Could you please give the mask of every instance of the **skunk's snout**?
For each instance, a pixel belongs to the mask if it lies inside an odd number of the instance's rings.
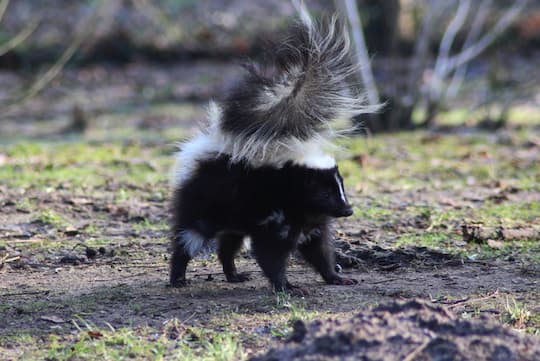
[[[346,204],[333,216],[338,217],[348,217],[352,215],[353,213],[353,209],[350,204]]]
[[[354,211],[353,213],[353,208],[349,205],[348,205],[345,210],[343,214],[344,217],[348,217],[352,215],[353,215]]]

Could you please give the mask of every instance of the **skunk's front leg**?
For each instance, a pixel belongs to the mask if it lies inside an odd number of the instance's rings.
[[[326,283],[336,285],[353,285],[358,283],[356,279],[340,277],[335,270],[335,257],[333,241],[330,228],[330,218],[310,229],[305,240],[298,247],[298,249],[307,262],[313,266],[322,276]]]

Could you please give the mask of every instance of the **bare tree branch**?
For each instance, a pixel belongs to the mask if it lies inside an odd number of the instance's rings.
[[[40,77],[36,79],[27,92],[19,99],[8,106],[3,110],[4,114],[8,114],[15,110],[38,93],[58,75],[68,61],[69,61],[86,37],[94,28],[100,13],[99,9],[102,3],[101,1],[97,7],[97,8],[82,27],[80,31],[76,33],[74,38],[70,45],[65,50],[58,60]]]
[[[165,37],[169,41],[173,40],[182,36],[182,30],[177,25],[177,23],[170,18],[163,9],[158,6],[154,2],[146,0],[132,0],[132,2],[139,11],[146,16],[157,26],[163,29]]]
[[[380,105],[380,100],[376,84],[375,83],[372,71],[363,33],[361,21],[355,0],[344,0],[344,8],[342,8],[342,12],[344,12],[347,17],[351,30],[355,46],[357,59],[360,65],[360,71],[367,96],[370,105],[375,106]],[[339,0],[335,2],[338,7],[342,6]]]
[[[419,80],[427,62],[429,47],[429,41],[432,35],[436,18],[437,9],[440,4],[436,1],[428,1],[425,5],[426,12],[424,16],[421,29],[415,44],[414,54],[411,59],[411,61],[406,91],[404,95],[406,99],[407,103],[415,104],[417,100],[420,90]]]
[[[27,39],[37,28],[39,24],[39,21],[34,21],[12,38],[5,43],[0,46],[0,57],[16,47]]]
[[[462,27],[469,13],[471,2],[470,0],[460,0],[458,8],[454,17],[450,22],[441,40],[433,73],[429,86],[430,97],[433,99],[439,98],[442,92],[443,83],[451,48],[455,38],[458,32]]]
[[[478,38],[489,13],[489,10],[494,0],[482,0],[478,7],[469,32],[467,35],[463,45],[462,50],[470,47],[473,42],[477,41]],[[467,70],[468,64],[466,63],[457,68],[453,75],[453,77],[447,90],[446,97],[451,98],[455,97],[464,79]]]
[[[10,1],[8,0],[2,0],[0,3],[0,21],[1,21],[9,4]]]
[[[447,67],[442,75],[445,77],[452,71],[458,67],[472,60],[482,52],[504,31],[511,25],[525,6],[528,0],[517,0],[512,6],[499,20],[490,31],[489,31],[474,44],[465,49],[458,54],[448,59]]]

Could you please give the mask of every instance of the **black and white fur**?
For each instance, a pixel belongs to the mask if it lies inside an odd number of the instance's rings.
[[[328,284],[354,284],[354,280],[342,278],[336,273],[331,228],[331,219],[352,214],[334,158],[325,151],[332,146],[333,133],[330,127],[332,121],[371,111],[350,88],[346,80],[354,69],[349,56],[349,38],[335,18],[318,27],[302,7],[299,22],[292,27],[288,37],[275,50],[271,64],[248,66],[248,74],[233,90],[221,106],[211,102],[208,127],[184,145],[178,155],[173,177],[174,196],[173,201],[172,248],[170,283],[174,286],[186,285],[185,273],[188,262],[213,238],[218,241],[218,257],[229,282],[246,281],[246,275],[237,272],[233,259],[246,236],[250,236],[253,251],[259,265],[275,290],[281,291],[293,289],[284,274],[289,253],[296,248]]]

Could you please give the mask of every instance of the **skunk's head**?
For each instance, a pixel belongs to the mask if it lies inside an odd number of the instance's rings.
[[[327,169],[303,169],[303,183],[302,188],[304,208],[311,213],[331,216],[332,217],[347,217],[353,215],[353,210],[347,199],[343,185],[343,180],[336,165],[335,167]]]

